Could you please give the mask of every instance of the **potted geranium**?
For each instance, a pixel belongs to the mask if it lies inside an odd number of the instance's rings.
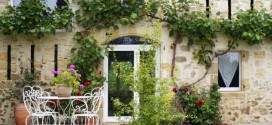
[[[70,65],[70,68],[64,71],[59,71],[51,70],[52,75],[53,74],[56,74],[57,76],[52,79],[52,83],[56,85],[57,89],[58,96],[63,97],[68,97],[70,96],[72,92],[77,92],[79,87],[80,83],[81,74],[78,73],[76,69],[75,71],[75,65]]]

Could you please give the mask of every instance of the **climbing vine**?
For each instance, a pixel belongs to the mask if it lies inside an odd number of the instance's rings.
[[[194,4],[198,4],[191,0],[167,1],[160,1],[152,0],[148,2],[140,1],[130,1],[116,2],[100,0],[98,1],[82,1],[78,2],[82,9],[77,11],[76,15],[78,23],[87,29],[94,27],[99,29],[113,27],[118,30],[118,24],[126,25],[127,24],[133,24],[140,20],[149,18],[158,20],[167,23],[167,26],[170,31],[169,36],[175,38],[172,45],[173,51],[174,49],[172,64],[172,77],[174,77],[173,73],[175,64],[175,56],[177,44],[181,43],[184,37],[188,38],[188,47],[198,46],[198,49],[195,49],[193,53],[194,57],[198,62],[199,64],[203,65],[208,69],[211,65],[212,60],[219,55],[214,49],[217,41],[216,36],[219,31],[233,37],[234,40],[228,40],[228,51],[238,46],[238,40],[247,40],[249,45],[255,45],[260,44],[264,37],[271,37],[271,15],[267,14],[265,10],[258,11],[254,10],[240,11],[237,16],[237,19],[214,19],[207,17],[205,12],[194,11],[190,9],[190,5]],[[81,15],[90,15],[86,17]]]
[[[199,4],[193,0],[161,1],[163,0],[151,0],[147,1],[143,0],[120,0],[116,1],[102,0],[95,0],[91,1],[85,0],[75,1],[79,6],[74,15],[66,2],[67,5],[53,10],[43,4],[44,0],[22,0],[18,6],[8,6],[6,11],[0,14],[0,30],[5,34],[33,34],[39,38],[43,37],[45,32],[55,33],[57,29],[67,29],[71,28],[71,18],[75,16],[76,23],[84,28],[84,32],[96,29],[114,28],[116,31],[120,25],[131,25],[143,20],[147,21],[152,21],[157,20],[167,24],[165,25],[169,30],[169,36],[174,38],[174,41],[170,41],[172,44],[173,53],[172,62],[172,70],[171,77],[174,78],[176,50],[177,45],[183,42],[183,38],[188,38],[187,46],[195,48],[193,54],[195,59],[208,70],[211,65],[212,60],[219,55],[223,54],[238,46],[241,40],[245,40],[251,46],[260,44],[265,37],[272,38],[272,20],[271,15],[265,9],[259,10],[252,10],[240,11],[234,19],[215,19],[207,17],[207,12],[202,12],[194,10],[190,6]],[[234,38],[230,40],[227,40],[228,44],[225,52],[219,53],[214,49],[217,41],[216,37],[218,32],[221,32]]]
[[[239,11],[241,12],[237,15],[237,19],[233,20],[223,20],[221,23],[222,29],[221,29],[224,33],[233,37],[235,41],[244,40],[246,40],[249,46],[250,45],[256,45],[260,44],[265,37],[271,37],[272,33],[272,27],[271,29],[272,23],[272,19],[270,14],[266,13],[265,9],[263,9],[259,11],[255,10]]]
[[[172,48],[173,48],[172,66],[171,75],[172,79],[174,76],[175,60],[176,48],[178,43],[181,43],[183,38],[186,37],[188,38],[188,43],[186,44],[190,47],[195,46],[199,46],[197,50],[196,48],[193,53],[194,57],[194,58],[198,60],[198,63],[203,65],[207,68],[211,66],[212,58],[216,40],[216,34],[220,29],[220,23],[216,20],[211,19],[206,16],[206,12],[193,11],[190,9],[190,5],[193,4],[199,4],[191,0],[182,0],[184,1],[168,2],[162,2],[161,7],[163,10],[164,16],[156,18],[160,20],[169,23],[168,27],[170,31],[169,34],[170,37],[174,36],[175,38]]]
[[[76,65],[77,70],[82,74],[81,81],[79,82],[85,86],[84,90],[76,92],[78,93],[76,94],[85,94],[85,92],[90,92],[94,87],[99,86],[104,82],[104,78],[102,74],[99,70],[99,66],[103,60],[104,59],[102,54],[103,48],[99,46],[97,41],[91,36],[86,36],[80,32],[77,32],[74,36],[74,38],[80,46],[72,48],[71,51],[72,55],[70,59],[70,64],[72,64]],[[85,85],[88,84],[87,86]]]
[[[156,4],[154,3],[151,5],[146,5],[144,1],[145,0],[125,0],[121,1],[121,0],[119,2],[106,0],[97,0],[89,1],[85,0],[81,0],[77,2],[80,7],[75,13],[76,15],[76,19],[77,23],[86,29],[86,30],[90,30],[91,28],[95,28],[100,29],[113,27],[114,29],[118,29],[118,24],[126,25],[130,24],[134,24],[138,21],[144,18],[145,13],[149,13],[149,14],[153,15],[156,13],[156,9],[154,9]],[[149,9],[146,8],[151,8]]]
[[[20,4],[17,6],[7,6],[6,11],[2,12],[0,16],[0,31],[4,33],[3,34],[7,35],[18,34],[22,34],[33,35],[39,38],[45,37],[44,36],[46,32],[48,32],[54,34],[55,34],[56,30],[60,29],[63,30],[71,30],[72,26],[71,20],[73,16],[73,13],[67,1],[64,1],[60,7],[56,8],[53,10],[46,6],[44,2],[46,1],[42,0],[21,0]]]

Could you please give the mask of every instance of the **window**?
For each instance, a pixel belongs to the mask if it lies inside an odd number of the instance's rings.
[[[45,0],[44,3],[44,4],[54,10],[56,7],[66,6],[64,5],[66,5],[65,0]],[[18,6],[21,1],[22,0],[11,0],[11,5],[16,6]]]
[[[143,41],[140,41],[140,37],[134,36],[125,36],[127,37],[122,37],[114,40],[110,42],[110,45],[113,49],[109,51],[109,53],[107,57],[105,57],[104,62],[104,71],[106,80],[104,84],[105,89],[103,90],[105,91],[104,96],[104,105],[103,109],[104,121],[109,122],[117,122],[119,121],[118,117],[113,115],[117,112],[115,111],[113,103],[112,98],[119,98],[119,101],[124,103],[127,104],[131,101],[133,100],[137,103],[139,102],[139,98],[138,93],[134,93],[129,89],[130,85],[126,84],[125,85],[121,77],[116,77],[116,73],[117,75],[125,69],[121,67],[116,68],[112,68],[118,64],[123,64],[121,65],[127,67],[125,66],[131,67],[133,73],[135,71],[140,64],[140,59],[145,57],[144,56],[146,51],[150,50],[148,45],[143,45]],[[130,114],[122,114],[120,121],[126,121],[130,119]],[[158,59],[158,50],[156,53]],[[158,70],[158,66],[154,67]],[[157,72],[155,75],[158,76]],[[157,60],[157,64],[159,64]]]
[[[221,91],[239,91],[241,87],[241,56],[240,52],[229,52],[227,53],[219,56],[218,59],[218,82]]]

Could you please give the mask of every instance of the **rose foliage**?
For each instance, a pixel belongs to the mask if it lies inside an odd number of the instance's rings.
[[[193,86],[183,86],[179,88],[173,88],[172,92],[176,93],[175,97],[176,97],[177,104],[177,108],[186,115],[186,117],[185,122],[190,124],[197,125],[213,125],[220,124],[221,122],[221,117],[219,111],[219,104],[221,97],[220,93],[218,91],[218,86],[217,84],[213,84],[208,92],[206,91],[200,91],[202,92],[197,91],[195,87]]]

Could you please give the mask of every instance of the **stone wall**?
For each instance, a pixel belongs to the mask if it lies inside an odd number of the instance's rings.
[[[36,70],[41,72],[40,80],[47,83],[48,86],[50,86],[49,82],[54,76],[50,74],[50,70],[54,69],[54,47],[57,43],[59,52],[58,55],[58,69],[65,69],[67,64],[68,56],[70,52],[71,47],[75,42],[71,40],[74,33],[70,32],[67,33],[57,33],[57,35],[53,36],[48,35],[46,38],[40,39],[33,38],[25,36],[15,35],[17,36],[5,36],[1,35],[0,38],[0,68],[0,87],[1,85],[0,93],[0,97],[5,96],[5,91],[12,87],[12,80],[18,79],[20,71],[20,63],[22,62],[24,67],[30,68],[31,45],[35,45],[34,54],[34,66]],[[13,110],[14,102],[10,101],[0,102],[0,124],[5,122],[5,125],[12,125],[14,120],[13,117]],[[7,47],[9,44],[11,47],[11,80],[7,80]],[[54,91],[54,87],[50,88],[51,87],[43,87],[49,91]]]
[[[222,92],[223,97],[221,103],[222,108],[221,112],[224,122],[229,123],[241,123],[245,124],[249,123],[272,122],[272,102],[271,89],[272,85],[271,81],[272,69],[272,46],[270,40],[265,40],[262,45],[254,46],[248,46],[243,40],[235,51],[241,51],[242,55],[242,90],[238,92]],[[78,30],[74,28],[72,32],[59,32],[55,35],[46,35],[46,38],[38,39],[28,36],[20,35],[8,36],[0,35],[0,98],[5,96],[5,91],[9,89],[12,85],[11,80],[7,80],[7,46],[11,44],[11,78],[15,79],[19,77],[19,57],[29,68],[30,64],[30,46],[35,44],[35,68],[41,72],[40,80],[48,83],[47,90],[54,92],[54,87],[50,87],[49,83],[53,76],[50,72],[50,70],[54,69],[54,45],[58,44],[58,69],[65,69],[69,56],[70,50],[75,44],[71,36]],[[176,75],[180,84],[187,83],[191,83],[199,79],[205,73],[205,68],[197,64],[196,60],[192,59],[192,53],[194,49],[187,46],[187,40],[185,37],[180,45],[178,43],[176,61],[176,66],[178,70]],[[154,27],[150,23],[139,22],[138,24],[131,26],[121,26],[119,31],[112,31],[112,37],[106,37],[105,34],[106,30],[97,31],[92,33],[99,42],[104,43],[119,37],[129,35],[140,35],[152,34]],[[170,78],[171,63],[172,55],[171,42],[174,40],[168,36],[169,32],[166,27],[163,27],[161,36],[157,39],[161,42],[160,51],[161,55],[160,64],[161,68],[160,73],[161,77],[166,78]],[[7,101],[3,102],[0,102],[0,125],[10,125],[14,124],[13,113],[13,105],[19,101]],[[227,18],[228,12],[228,5],[227,0],[210,0],[211,18],[217,18],[215,13],[219,11],[222,13],[222,16]],[[208,87],[212,82],[217,82],[218,73],[218,63],[216,58],[208,74],[198,85],[204,87]],[[250,8],[249,0],[232,0],[232,13],[238,12],[236,7],[245,10]],[[228,37],[218,33],[218,43],[215,48],[218,50],[226,50]],[[271,9],[272,0],[255,0],[255,8],[259,8],[263,6],[269,10]],[[0,0],[0,11],[9,3],[9,0]],[[199,0],[203,5],[199,6],[199,9],[205,9],[205,0]]]

